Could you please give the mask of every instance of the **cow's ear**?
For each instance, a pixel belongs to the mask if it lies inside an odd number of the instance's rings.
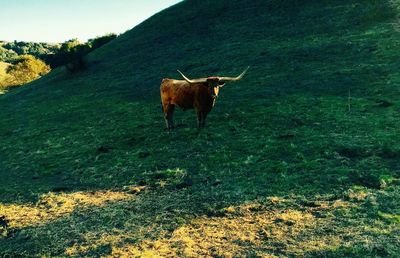
[[[223,81],[219,81],[218,83],[218,87],[224,87],[225,86],[225,82]]]

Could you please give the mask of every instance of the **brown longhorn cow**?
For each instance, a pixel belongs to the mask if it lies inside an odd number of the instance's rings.
[[[162,105],[167,129],[171,129],[174,127],[173,120],[173,113],[176,105],[184,110],[193,108],[196,110],[198,121],[198,127],[200,128],[205,126],[205,121],[206,117],[213,107],[219,92],[219,88],[223,87],[227,82],[240,80],[245,74],[249,68],[249,67],[236,77],[225,77],[213,76],[205,78],[193,79],[187,78],[182,72],[178,71],[185,80],[163,79],[160,88]]]

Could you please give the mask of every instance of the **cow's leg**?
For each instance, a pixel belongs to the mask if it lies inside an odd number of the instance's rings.
[[[167,128],[168,129],[173,129],[174,127],[173,118],[173,114],[175,106],[176,105],[169,104],[171,105],[166,105],[164,108],[164,112],[165,120]]]
[[[208,113],[203,111],[197,111],[198,123],[198,128],[204,128],[205,126],[205,120]]]
[[[168,119],[167,118],[168,104],[164,104],[163,102],[162,107],[164,115],[164,119],[166,124],[167,129],[169,129]]]
[[[205,125],[205,121],[208,113],[206,112],[202,112],[202,126],[204,129]]]
[[[201,128],[203,124],[203,112],[198,110],[197,111],[198,127],[199,128]]]

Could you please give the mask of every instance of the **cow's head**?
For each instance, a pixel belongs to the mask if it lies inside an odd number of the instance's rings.
[[[239,76],[235,77],[227,77],[213,76],[204,78],[194,79],[190,79],[186,77],[183,73],[178,70],[178,71],[181,75],[188,83],[193,84],[204,84],[208,86],[210,93],[211,96],[215,99],[218,95],[219,92],[219,88],[223,87],[225,84],[227,82],[240,80],[245,74],[249,68],[248,66]]]
[[[219,92],[219,88],[224,86],[226,82],[220,81],[218,77],[208,77],[206,82],[208,86],[210,93],[213,98],[216,98],[218,96]]]

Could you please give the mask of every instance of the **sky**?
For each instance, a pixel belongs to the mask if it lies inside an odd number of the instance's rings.
[[[108,33],[114,33],[119,34],[125,32],[154,14],[164,9],[181,1],[182,0],[0,0],[0,40],[7,41],[26,41],[56,43],[60,43],[75,38],[83,42],[91,38],[104,35]]]

